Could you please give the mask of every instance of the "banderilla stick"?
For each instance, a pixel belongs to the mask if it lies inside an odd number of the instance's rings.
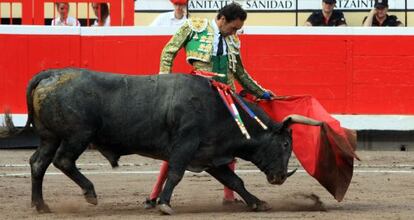
[[[255,119],[264,130],[267,130],[268,128],[254,113],[244,102],[241,97],[234,92],[231,92],[232,96],[236,99],[237,103],[241,106],[246,113],[248,113],[251,118]]]
[[[236,105],[235,105],[231,95],[225,91],[224,92],[225,96],[232,109],[234,114],[236,118],[239,122],[247,139],[250,139],[250,136],[241,118],[238,110],[237,109]]]
[[[224,104],[227,108],[230,113],[233,117],[233,118],[238,126],[242,134],[248,139],[250,139],[250,135],[248,134],[246,129],[244,127],[244,130],[241,124],[238,120],[226,98],[224,93],[220,88],[216,87],[219,94]]]

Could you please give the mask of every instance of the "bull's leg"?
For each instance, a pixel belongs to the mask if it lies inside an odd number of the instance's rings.
[[[188,126],[189,129],[181,129],[179,139],[176,143],[175,147],[169,159],[168,164],[169,164],[168,169],[167,180],[163,189],[160,195],[159,205],[160,211],[164,214],[170,215],[174,213],[170,205],[171,197],[174,189],[181,180],[185,172],[186,168],[191,161],[195,152],[198,148],[199,144],[199,139],[198,132],[196,128],[191,126]]]
[[[50,139],[41,138],[40,145],[30,159],[31,172],[32,190],[32,208],[34,205],[39,213],[49,213],[50,211],[49,207],[46,204],[43,199],[42,186],[45,173],[53,158],[58,147],[59,147],[60,141],[55,139]]]
[[[215,178],[221,183],[239,194],[250,208],[255,211],[265,211],[270,209],[270,208],[266,202],[260,200],[256,197],[247,191],[241,178],[239,178],[227,165],[223,165],[221,166],[216,168],[212,168],[206,171],[210,174]]]
[[[63,141],[56,154],[53,160],[53,164],[77,184],[81,187],[84,196],[87,202],[91,204],[97,205],[98,201],[97,202],[97,197],[92,182],[85,177],[77,168],[75,162],[79,157],[85,150],[89,142],[84,142],[76,141],[72,142],[68,141]]]
[[[171,163],[170,166],[168,173],[167,180],[165,184],[164,188],[160,196],[159,205],[160,210],[163,214],[167,214],[169,215],[174,214],[174,212],[170,205],[170,202],[172,194],[174,189],[178,184],[181,180],[185,172],[185,168],[180,168],[176,166],[171,166]]]

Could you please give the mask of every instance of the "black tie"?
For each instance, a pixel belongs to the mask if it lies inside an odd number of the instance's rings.
[[[223,55],[223,38],[221,34],[220,33],[219,38],[217,53],[217,56],[219,56]]]

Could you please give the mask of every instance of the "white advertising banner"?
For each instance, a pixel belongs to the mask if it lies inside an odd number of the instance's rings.
[[[410,9],[414,9],[414,1],[412,0],[407,0],[407,8]]]
[[[322,0],[189,0],[189,10],[194,11],[216,11],[229,3],[236,2],[243,6],[248,11],[295,11],[296,9],[301,10],[316,10],[321,8]],[[140,11],[158,11],[173,10],[173,6],[169,0],[135,0],[135,10]],[[342,10],[370,10],[374,5],[375,0],[337,0],[336,7]],[[389,6],[391,10],[404,10],[406,6],[406,0],[389,0]],[[408,9],[414,9],[414,0],[408,0]]]
[[[189,10],[194,11],[216,11],[224,6],[233,2],[236,2],[243,6],[247,10],[263,10],[267,11],[271,10],[280,11],[280,10],[287,11],[292,11],[296,9],[296,0],[189,0]],[[141,11],[152,10],[156,11],[163,10],[172,10],[173,7],[169,0],[135,0],[135,10]]]
[[[373,8],[375,1],[373,0],[337,0],[337,1],[336,5],[338,9],[345,10],[364,10]],[[388,0],[389,8],[392,9],[398,9],[402,10],[405,9],[405,0]],[[309,1],[301,1],[303,2],[299,5],[301,6],[302,4],[306,7],[304,3]],[[321,4],[320,2],[322,1],[318,1],[319,3],[319,8]]]

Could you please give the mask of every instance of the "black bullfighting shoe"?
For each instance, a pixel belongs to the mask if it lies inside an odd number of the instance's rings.
[[[152,200],[148,198],[147,197],[144,203],[144,208],[147,209],[151,209],[156,207],[156,200],[158,199],[152,199]]]

